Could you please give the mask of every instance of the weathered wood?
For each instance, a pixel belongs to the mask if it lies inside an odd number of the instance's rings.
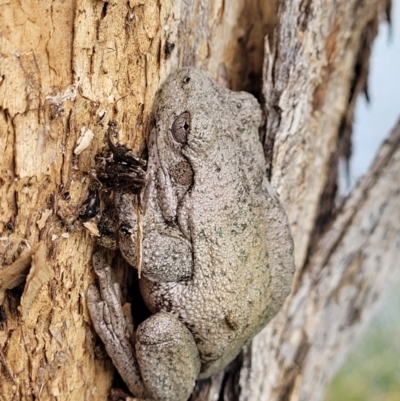
[[[144,148],[144,138],[153,96],[158,86],[160,34],[159,5],[155,2],[130,2],[73,1],[59,2],[11,1],[0,5],[1,34],[0,139],[1,146],[0,233],[8,248],[23,239],[31,250],[40,242],[45,254],[33,254],[27,285],[21,285],[8,294],[2,306],[3,323],[0,330],[0,343],[4,356],[0,382],[0,398],[6,400],[55,399],[107,399],[114,370],[108,360],[96,357],[96,344],[86,306],[86,289],[93,280],[91,261],[93,238],[77,219],[81,205],[87,195],[95,155],[102,146],[106,125],[111,118],[117,120],[121,127],[120,140],[132,146],[139,154]],[[94,134],[89,147],[74,153],[79,136],[90,138],[89,131]]]
[[[90,260],[94,239],[77,218],[91,179],[95,156],[103,146],[107,123],[115,119],[121,128],[118,139],[140,155],[144,149],[153,98],[161,80],[180,65],[197,65],[209,71],[216,79],[232,88],[264,95],[266,113],[265,148],[271,163],[271,178],[288,212],[296,245],[297,279],[285,308],[231,367],[230,373],[212,378],[210,387],[203,383],[198,400],[211,400],[224,391],[228,399],[299,399],[317,399],[350,341],[364,324],[374,297],[383,289],[385,274],[393,265],[391,257],[398,240],[395,215],[397,145],[387,145],[393,153],[355,191],[324,236],[313,236],[321,197],[329,179],[330,155],[335,151],[340,123],[346,111],[355,65],[365,30],[376,18],[386,1],[281,0],[265,2],[256,0],[232,2],[197,0],[107,2],[88,0],[58,2],[12,1],[0,4],[0,236],[1,241],[0,294],[0,400],[107,399],[114,371],[108,359],[100,356],[86,307],[85,290],[94,279]]]

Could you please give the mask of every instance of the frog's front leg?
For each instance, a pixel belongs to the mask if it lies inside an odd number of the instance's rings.
[[[96,331],[104,343],[107,351],[118,371],[132,393],[137,397],[161,401],[185,401],[192,391],[197,377],[200,371],[200,361],[198,351],[192,335],[188,329],[174,316],[165,312],[157,313],[140,324],[137,330],[135,349],[131,346],[127,333],[125,320],[119,298],[119,285],[113,281],[110,267],[105,265],[100,251],[93,256],[94,268],[99,281],[99,290],[93,284],[88,290],[88,307]]]
[[[152,215],[150,224],[148,220],[144,226],[142,252],[142,262],[141,271],[144,276],[152,281],[163,282],[178,282],[187,280],[192,277],[193,271],[193,259],[191,245],[187,238],[185,238],[181,232],[173,226],[168,226],[164,221],[157,221]],[[118,239],[120,251],[128,263],[136,267],[137,254],[138,250],[137,243],[138,218],[134,212],[135,195],[130,193],[119,193],[116,197],[116,202],[119,218],[119,228]]]

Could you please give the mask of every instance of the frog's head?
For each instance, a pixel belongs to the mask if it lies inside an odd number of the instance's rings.
[[[187,67],[179,70],[168,78],[161,87],[156,97],[154,107],[154,114],[158,135],[157,141],[169,147],[175,148],[179,151],[190,151],[193,157],[201,158],[208,153],[216,138],[218,128],[213,116],[218,114],[218,110],[224,109],[224,103],[221,97],[221,89],[206,72],[198,69]]]
[[[153,114],[155,125],[148,143],[152,149],[150,153],[152,159],[157,161],[156,175],[158,184],[154,189],[157,193],[158,203],[165,220],[171,222],[175,220],[178,206],[195,181],[195,175],[201,167],[207,165],[207,160],[210,156],[217,140],[218,130],[213,117],[215,110],[222,107],[220,100],[220,89],[208,74],[195,68],[183,68],[170,76],[161,87],[156,96],[154,104]]]
[[[261,121],[260,107],[253,96],[244,92],[233,92],[219,85],[205,72],[188,66],[179,70],[168,77],[156,95],[153,112],[155,124],[149,144],[153,145],[152,158],[157,160],[157,198],[165,220],[170,221],[176,220],[177,209],[193,186],[202,191],[212,182],[219,186],[218,176],[225,168],[231,174],[236,174],[237,166],[241,163],[240,156],[244,151],[240,137],[254,134],[252,127],[258,126]],[[251,146],[257,139],[245,138],[245,149]]]

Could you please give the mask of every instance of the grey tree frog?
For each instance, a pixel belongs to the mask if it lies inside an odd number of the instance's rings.
[[[248,93],[231,91],[219,85],[203,71],[193,68],[182,68],[170,75],[158,91],[154,105],[154,126],[148,138],[149,159],[145,185],[142,195],[143,212],[142,275],[140,287],[143,298],[153,315],[137,327],[133,346],[127,338],[125,322],[120,303],[118,286],[113,281],[110,268],[97,253],[93,259],[100,289],[93,285],[87,290],[88,306],[94,326],[119,372],[133,394],[138,398],[162,401],[186,401],[193,389],[196,379],[206,378],[220,371],[237,356],[243,345],[262,329],[280,309],[289,292],[294,271],[293,244],[286,214],[266,177],[266,164],[259,135],[262,113],[257,100]],[[138,223],[133,206],[135,194],[120,191],[115,200],[120,222],[119,248],[127,262],[135,267],[137,246],[135,239]]]

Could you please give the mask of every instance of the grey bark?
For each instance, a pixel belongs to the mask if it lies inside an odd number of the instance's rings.
[[[287,210],[295,243],[297,272],[292,292],[282,311],[225,372],[199,385],[192,400],[319,400],[324,387],[365,325],[384,292],[391,272],[398,268],[399,226],[399,153],[398,126],[382,148],[373,167],[339,208],[335,191],[338,158],[349,156],[349,123],[357,93],[364,88],[370,47],[381,14],[390,7],[390,0],[284,0],[278,1],[240,0],[233,2],[197,0],[106,2],[89,0],[23,3],[13,0],[0,5],[0,142],[3,152],[0,161],[0,244],[2,251],[0,274],[0,398],[5,400],[106,399],[112,385],[113,369],[107,358],[102,355],[86,309],[85,291],[94,280],[91,258],[94,232],[77,220],[82,202],[86,199],[95,156],[104,145],[105,128],[110,120],[118,120],[121,128],[119,140],[140,155],[145,147],[145,137],[154,95],[161,81],[177,67],[191,64],[209,71],[212,76],[235,90],[247,90],[263,96],[266,121],[263,136],[271,180]],[[79,137],[91,139],[90,146],[75,152]],[[126,295],[126,270],[117,270]]]

